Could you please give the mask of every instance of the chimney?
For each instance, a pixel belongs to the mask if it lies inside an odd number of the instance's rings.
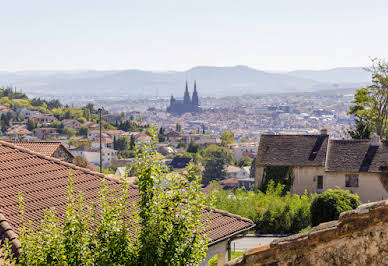
[[[328,133],[328,132],[326,128],[323,128],[320,130],[320,134],[323,135],[327,135]]]
[[[380,138],[377,134],[373,134],[373,135],[370,142],[370,146],[379,146],[380,144]]]

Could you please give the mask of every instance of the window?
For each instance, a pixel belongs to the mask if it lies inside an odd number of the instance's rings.
[[[317,189],[323,189],[323,176],[317,176]]]
[[[348,175],[345,175],[345,186],[348,187],[359,187],[359,184],[358,175],[352,174]]]

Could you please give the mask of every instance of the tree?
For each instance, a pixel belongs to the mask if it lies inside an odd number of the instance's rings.
[[[85,117],[81,117],[76,120],[82,124],[86,123],[87,121],[87,119]]]
[[[245,143],[249,141],[246,139],[246,138],[242,137],[239,141],[239,143]]]
[[[83,136],[87,136],[89,132],[89,128],[85,127],[80,127],[79,130],[79,135]]]
[[[70,138],[76,134],[76,132],[73,128],[67,127],[66,127],[62,129],[62,134],[66,135],[69,139]]]
[[[131,135],[130,138],[130,142],[129,146],[130,150],[134,150],[134,149],[136,145],[136,143],[134,135]]]
[[[372,85],[366,87],[358,90],[355,95],[354,101],[351,102],[355,105],[350,107],[348,114],[354,115],[359,124],[358,126],[363,130],[359,133],[355,132],[355,137],[364,136],[363,131],[370,127],[371,131],[375,133],[382,138],[386,138],[388,133],[388,63],[384,60],[374,58],[376,59],[372,59],[372,67],[366,69],[372,73]]]
[[[128,137],[126,136],[120,136],[116,139],[115,148],[116,150],[121,151],[125,151],[129,149],[130,141]]]
[[[347,134],[353,139],[370,139],[372,134],[372,130],[369,124],[365,122],[362,118],[356,118],[355,121],[355,127],[347,130]]]
[[[328,189],[323,193],[317,196],[313,201],[310,208],[312,223],[313,227],[321,223],[326,222],[333,220],[337,220],[341,212],[354,209],[361,204],[358,195],[352,194],[347,190],[334,189]]]
[[[210,181],[215,180],[221,180],[225,178],[226,174],[225,165],[233,161],[233,156],[230,150],[224,147],[220,147],[215,145],[211,145],[205,149],[202,153],[204,165],[203,179],[202,181],[204,185],[207,185]]]
[[[183,179],[174,175],[167,176],[168,170],[158,158],[155,146],[155,137],[152,145],[145,149],[141,156],[141,163],[139,168],[143,170],[139,176],[139,189],[141,197],[140,206],[141,210],[140,215],[142,228],[140,237],[141,247],[139,254],[139,265],[152,265],[189,264],[194,265],[199,263],[205,254],[207,240],[200,235],[203,230],[200,220],[201,216],[200,212],[204,210],[205,199],[201,191],[200,179],[194,175],[194,171],[190,165],[187,169],[187,174]],[[147,158],[154,158],[150,160]]]
[[[190,153],[197,153],[199,150],[199,145],[197,144],[192,143],[194,142],[190,142],[187,148],[187,152]]]
[[[27,129],[30,131],[31,131],[37,127],[36,123],[34,119],[28,119],[26,125]]]
[[[162,127],[160,127],[158,137],[159,142],[164,142],[166,140],[165,129]]]
[[[241,167],[250,166],[251,166],[252,162],[252,159],[251,158],[247,156],[242,156],[244,157],[240,158],[241,159],[237,161],[237,166],[241,168]]]
[[[228,130],[224,130],[220,138],[221,140],[221,145],[224,146],[228,145],[229,144],[236,143],[235,139],[234,134],[232,131]]]

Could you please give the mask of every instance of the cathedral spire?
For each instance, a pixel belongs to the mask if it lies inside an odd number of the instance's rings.
[[[192,97],[192,103],[194,110],[194,111],[198,111],[199,107],[199,99],[197,90],[196,85],[196,81],[194,81],[194,89]]]
[[[186,86],[184,96],[184,104],[190,104],[191,102],[190,96],[188,90],[188,84],[186,80]]]

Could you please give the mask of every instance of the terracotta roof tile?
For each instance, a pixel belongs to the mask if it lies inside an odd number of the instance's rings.
[[[97,202],[102,178],[112,188],[119,191],[122,183],[118,180],[107,177],[102,174],[91,171],[30,150],[8,142],[0,141],[0,214],[3,214],[14,231],[18,232],[17,228],[21,225],[19,214],[18,201],[18,197],[19,193],[23,193],[25,209],[25,218],[35,223],[42,219],[44,210],[50,208],[54,207],[59,215],[63,215],[66,209],[68,177],[71,172],[74,177],[74,187],[76,191],[83,190],[86,204]],[[210,222],[209,227],[206,233],[211,239],[210,244],[215,243],[224,238],[251,228],[253,224],[250,220],[219,210],[215,210],[210,214],[207,210],[202,218]],[[139,201],[139,194],[136,186],[131,185],[129,188],[130,201]]]
[[[20,147],[42,154],[46,156],[53,156],[53,155],[59,148],[63,148],[64,149],[71,154],[71,152],[60,142],[56,142],[36,141],[16,141],[12,143]]]

